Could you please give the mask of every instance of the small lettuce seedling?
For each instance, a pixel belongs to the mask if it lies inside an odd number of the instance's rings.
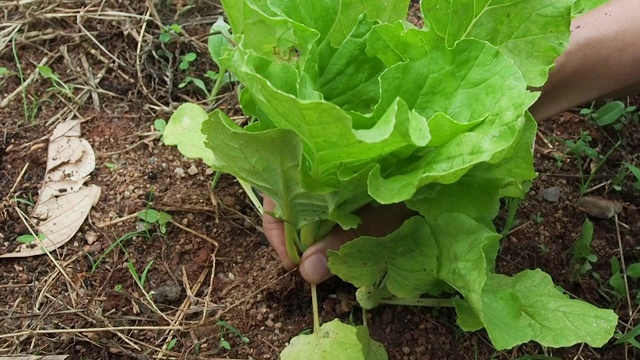
[[[195,104],[183,104],[172,116],[165,131],[164,143],[177,146],[185,156],[202,159],[215,170],[232,174],[250,188],[257,188],[277,204],[273,215],[284,221],[286,248],[292,261],[298,262],[301,253],[337,225],[347,230],[359,224],[358,210],[364,206],[403,203],[417,213],[395,232],[383,238],[362,237],[329,254],[330,271],[358,287],[357,299],[365,310],[381,304],[398,304],[455,307],[460,327],[467,332],[485,328],[496,349],[506,349],[532,340],[554,348],[582,342],[601,347],[612,336],[617,320],[615,313],[569,298],[556,288],[549,276],[540,270],[526,270],[511,277],[495,273],[494,267],[501,237],[493,225],[502,197],[523,198],[534,177],[532,147],[537,127],[528,110],[540,94],[528,90],[543,85],[555,58],[566,48],[573,0],[509,1],[455,1],[433,0],[420,3],[426,25],[421,30],[405,21],[409,0],[340,1],[222,0],[232,31],[209,42],[212,56],[242,84],[238,98],[250,125],[241,127],[219,109],[209,113]],[[313,285],[314,333],[293,338],[281,359],[334,359],[338,350],[342,359],[384,359],[388,357],[381,345],[370,339],[366,326],[353,326],[333,321],[320,326]]]

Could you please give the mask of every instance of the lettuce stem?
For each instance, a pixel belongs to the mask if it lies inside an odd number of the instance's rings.
[[[317,295],[317,289],[315,284],[311,284],[312,304],[313,315],[314,327],[314,334],[318,334],[320,330],[320,326],[319,309]]]
[[[453,298],[436,299],[432,298],[415,298],[405,299],[393,298],[391,299],[387,299],[379,300],[379,304],[396,305],[416,306],[435,307],[454,307]]]
[[[305,225],[300,229],[300,241],[301,249],[303,252],[316,242],[316,238],[317,222],[313,222]]]
[[[297,230],[289,221],[284,221],[285,242],[287,253],[291,261],[296,265],[300,263],[300,257],[298,253],[298,248],[297,244],[298,240]]]

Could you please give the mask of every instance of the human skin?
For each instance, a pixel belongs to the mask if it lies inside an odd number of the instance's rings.
[[[586,14],[580,16],[572,21],[570,41],[566,52],[558,58],[546,84],[542,87],[540,99],[529,109],[536,120],[543,121],[558,113],[576,106],[600,98],[625,95],[640,92],[640,0],[611,0],[610,2]],[[304,279],[313,284],[318,284],[331,276],[327,266],[327,250],[336,249],[346,242],[361,236],[384,236],[397,229],[404,220],[411,216],[412,212],[401,204],[386,206],[367,206],[358,213],[363,222],[358,228],[345,231],[336,227],[328,236],[313,245],[302,255],[299,270]],[[296,267],[287,255],[284,237],[284,227],[281,221],[269,215],[275,209],[275,204],[270,198],[264,198],[265,214],[263,218],[263,228],[265,235],[287,269]]]

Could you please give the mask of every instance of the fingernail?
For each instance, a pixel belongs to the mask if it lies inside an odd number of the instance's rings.
[[[314,284],[318,284],[330,277],[330,273],[329,269],[327,265],[327,259],[324,255],[320,254],[314,254],[305,260],[302,265],[300,271],[303,277],[309,282]]]

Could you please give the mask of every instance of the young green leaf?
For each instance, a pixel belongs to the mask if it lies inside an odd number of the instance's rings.
[[[415,298],[435,287],[437,281],[438,259],[438,249],[431,233],[430,227],[422,217],[416,216],[406,221],[398,230],[383,238],[361,237],[344,245],[337,251],[330,251],[329,256],[329,266],[332,272],[344,280],[353,284],[357,287],[373,287],[384,280],[387,288],[392,295],[401,298]]]
[[[158,222],[159,216],[159,212],[153,209],[146,209],[137,213],[137,216],[141,219],[148,223],[154,223]]]
[[[223,17],[221,15],[216,22],[212,26],[210,30],[211,35],[208,38],[208,47],[209,53],[212,59],[219,67],[221,66],[220,59],[223,53],[227,51],[232,44],[233,38],[230,32],[231,27],[225,22]]]
[[[591,115],[596,122],[599,126],[603,126],[608,125],[613,123],[622,117],[625,113],[626,108],[625,104],[620,101],[611,101],[608,102],[593,113]]]
[[[338,319],[334,319],[333,321],[323,324],[320,329],[319,333],[314,333],[307,335],[299,335],[292,339],[289,346],[279,355],[282,360],[295,360],[303,358],[326,360],[342,359],[347,360],[384,360],[388,359],[386,352],[381,344],[369,338],[369,333],[367,328],[362,326],[353,326],[341,323]]]
[[[545,346],[554,347],[565,347],[584,342],[594,347],[602,347],[612,336],[617,323],[617,315],[611,310],[603,310],[585,302],[571,299],[556,289],[550,277],[539,270],[526,270],[513,277],[495,274],[489,277],[482,295],[482,310],[478,309],[493,344],[498,350],[507,349],[519,344],[533,340]]]

